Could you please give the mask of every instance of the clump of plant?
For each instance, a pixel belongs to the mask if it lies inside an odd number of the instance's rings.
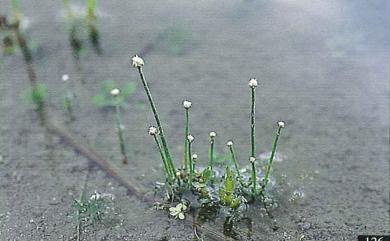
[[[140,78],[147,96],[157,125],[149,127],[149,134],[153,137],[162,160],[166,179],[166,186],[168,187],[167,198],[168,202],[166,208],[172,213],[177,214],[178,219],[184,219],[184,213],[188,207],[216,207],[226,209],[229,214],[226,225],[230,226],[236,212],[241,206],[245,206],[250,203],[257,202],[262,203],[266,209],[269,201],[267,190],[269,183],[274,158],[281,131],[285,127],[285,123],[282,121],[277,122],[275,138],[272,147],[272,152],[265,169],[265,173],[261,173],[260,168],[257,166],[256,161],[255,108],[256,97],[255,93],[258,83],[255,78],[251,78],[248,85],[250,89],[251,97],[250,130],[251,135],[250,138],[249,162],[250,168],[250,173],[242,173],[238,163],[233,141],[229,140],[226,144],[229,158],[225,163],[225,171],[223,175],[215,169],[214,162],[215,155],[214,154],[215,144],[217,135],[215,131],[210,132],[209,141],[208,161],[203,164],[203,168],[200,167],[197,154],[193,152],[194,136],[190,134],[190,111],[192,103],[187,100],[183,102],[185,121],[183,162],[181,168],[176,168],[172,158],[158,112],[143,71],[144,63],[143,59],[136,55],[132,59],[131,65],[138,70]]]
[[[136,84],[132,82],[130,82],[120,88],[121,91],[119,96],[115,96],[115,97],[110,94],[111,90],[118,88],[119,85],[114,81],[112,80],[105,80],[107,81],[103,81],[100,87],[100,93],[99,93],[93,97],[92,101],[97,107],[102,108],[115,108],[118,104],[121,108],[126,107],[126,101],[133,95],[136,90]]]

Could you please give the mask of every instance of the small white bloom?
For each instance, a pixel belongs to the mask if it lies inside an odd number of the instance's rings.
[[[115,88],[111,90],[110,93],[112,96],[118,96],[120,94],[120,90],[116,88]]]
[[[228,147],[233,146],[233,141],[228,141],[226,144]]]
[[[176,218],[179,218],[181,220],[185,219],[185,217],[184,213],[187,209],[187,208],[186,204],[182,203],[180,203],[175,206],[177,207],[170,207],[169,209],[171,217],[172,216]]]
[[[62,81],[66,82],[67,81],[69,80],[69,76],[67,74],[63,74],[65,75],[62,75]]]
[[[189,109],[192,105],[193,104],[189,101],[185,100],[184,102],[183,100],[183,106],[185,109]]]
[[[209,136],[212,138],[216,137],[217,133],[216,135],[216,132],[213,132],[213,131],[209,133]]]
[[[144,60],[137,55],[136,55],[131,59],[132,61],[132,67],[136,68],[144,66]]]
[[[254,163],[256,160],[256,158],[254,157],[250,157],[249,159],[250,163]]]
[[[191,135],[189,135],[188,134],[187,139],[191,144],[193,142],[195,138]]]
[[[251,78],[249,81],[249,84],[248,84],[250,88],[256,88],[258,85],[258,83],[256,79],[255,78]]]
[[[154,135],[158,134],[158,129],[156,127],[152,126],[150,126],[148,132],[150,135]]]
[[[285,122],[281,121],[280,120],[277,124],[279,128],[284,128],[285,126]]]
[[[197,154],[193,154],[192,157],[193,160],[196,160],[198,158]]]

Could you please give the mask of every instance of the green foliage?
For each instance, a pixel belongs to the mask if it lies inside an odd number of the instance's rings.
[[[119,88],[121,92],[121,94],[120,95],[115,97],[111,96],[110,91],[115,88],[118,88],[118,84],[115,81],[109,80],[105,81],[103,81],[100,89],[100,93],[94,96],[92,100],[95,105],[100,108],[109,108],[114,107],[118,104],[122,107],[126,106],[125,102],[133,95],[136,90],[136,84],[132,82],[127,83],[123,88]]]
[[[78,219],[82,221],[87,223],[94,224],[98,222],[103,220],[104,216],[108,214],[109,210],[113,210],[113,205],[112,198],[110,197],[104,196],[100,196],[100,194],[96,193],[89,199],[85,198],[86,197],[81,197],[81,200],[74,200],[73,207],[74,208],[78,211]]]
[[[224,182],[224,186],[219,189],[219,193],[220,203],[224,206],[234,209],[238,207],[240,204],[240,198],[236,197],[234,193],[235,188],[234,187],[234,179],[233,174],[229,167],[226,167],[226,170]]]
[[[45,101],[46,97],[47,88],[46,87],[44,84],[37,84],[32,90],[31,95],[31,99],[34,104],[39,105],[40,105]]]

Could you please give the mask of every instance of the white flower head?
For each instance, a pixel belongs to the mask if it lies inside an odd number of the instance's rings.
[[[209,133],[209,136],[212,138],[216,137],[217,134],[215,134],[217,133],[213,131]]]
[[[256,88],[258,85],[258,83],[256,79],[255,78],[251,78],[249,81],[249,84],[248,84],[250,88]]]
[[[69,76],[67,74],[63,74],[65,75],[62,75],[62,81],[66,82],[67,81],[69,80]]]
[[[198,157],[197,154],[193,154],[192,157],[193,160],[197,160]]]
[[[227,142],[226,145],[229,147],[233,146],[233,140],[232,142],[231,140]]]
[[[277,124],[278,127],[280,128],[284,128],[285,126],[285,122],[281,121],[280,120]]]
[[[183,102],[183,106],[186,110],[187,109],[191,108],[192,104],[190,101],[186,100],[184,101]]]
[[[148,132],[150,135],[154,135],[158,134],[158,129],[154,126],[150,126],[148,130]]]
[[[254,157],[250,157],[249,160],[251,164],[255,162],[256,160],[256,158]]]
[[[131,61],[132,61],[131,65],[133,66],[131,67],[138,68],[144,66],[144,60],[137,55],[133,56],[135,57],[132,57]]]
[[[115,88],[111,90],[110,93],[112,96],[118,96],[120,94],[120,90],[116,88]]]
[[[170,215],[181,220],[185,219],[185,215],[184,214],[187,209],[187,205],[184,203],[180,203],[175,206],[175,207],[169,207]]]
[[[191,134],[187,136],[187,140],[191,143],[193,142],[195,138],[191,135]]]

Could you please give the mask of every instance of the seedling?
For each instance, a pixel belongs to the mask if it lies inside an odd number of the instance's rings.
[[[86,0],[87,11],[86,14],[85,21],[88,29],[88,33],[89,39],[96,52],[101,55],[102,50],[100,44],[100,37],[99,32],[96,26],[96,22],[97,18],[95,13],[96,5],[96,0]]]
[[[92,101],[97,107],[102,108],[116,108],[116,105],[118,105],[122,108],[126,108],[126,103],[131,96],[135,93],[136,89],[136,84],[132,82],[130,82],[120,88],[121,92],[119,96],[113,97],[110,93],[111,90],[118,87],[120,85],[115,82],[116,81],[109,80],[105,80],[107,81],[103,81],[100,87],[100,93],[94,96],[92,100]]]
[[[73,102],[75,98],[75,96],[71,90],[69,82],[69,76],[65,74],[63,75],[62,76],[62,81],[64,82],[66,91],[64,99],[64,105],[67,111],[70,121],[74,121],[75,119],[74,113],[73,110]]]
[[[119,141],[120,151],[122,155],[123,158],[122,161],[123,164],[128,164],[128,157],[126,151],[124,138],[123,133],[123,127],[121,119],[119,96],[120,98],[120,90],[116,88],[115,88],[110,91],[111,96],[114,98],[115,110],[115,119],[117,132]]]

